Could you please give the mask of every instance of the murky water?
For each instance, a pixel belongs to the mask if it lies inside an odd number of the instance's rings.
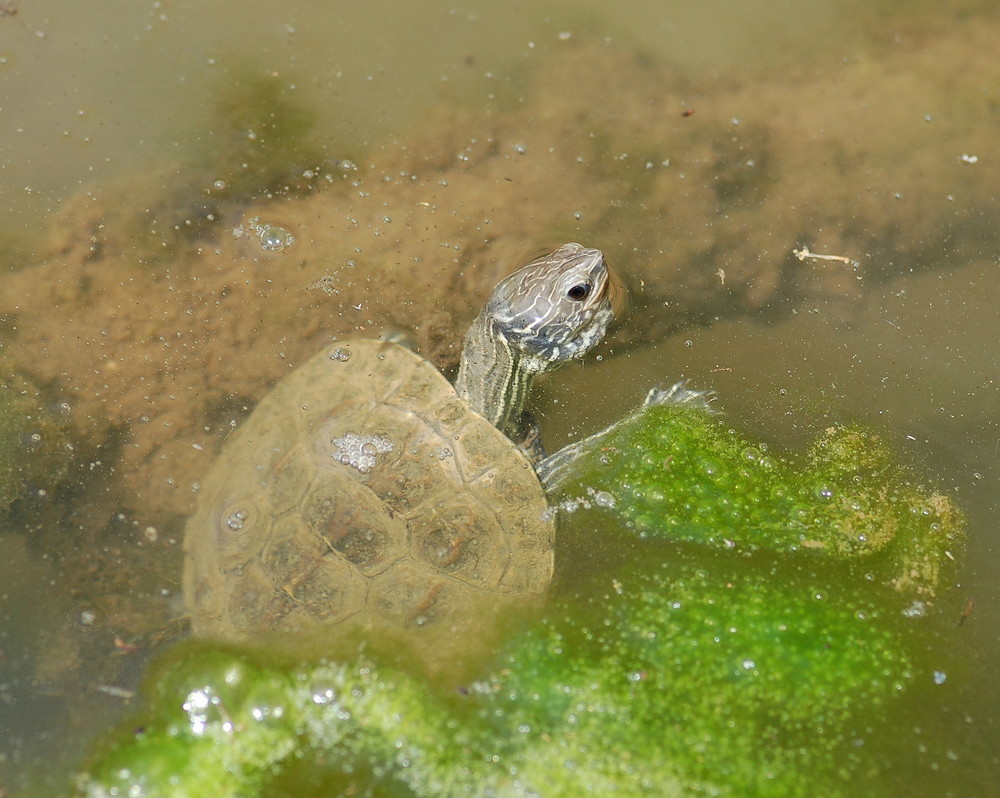
[[[54,213],[82,190],[98,196],[148,163],[167,164],[145,175],[151,197],[190,162],[209,160],[232,143],[218,125],[218,86],[248,69],[280,77],[284,95],[314,113],[320,135],[309,142],[330,161],[360,157],[379,141],[402,139],[450,103],[477,108],[498,93],[516,108],[521,86],[552,42],[588,36],[675,67],[690,85],[690,104],[670,116],[711,114],[709,84],[737,84],[755,70],[763,74],[822,75],[840,60],[864,66],[886,56],[871,43],[931,42],[972,19],[988,29],[998,25],[988,3],[908,4],[906,16],[893,4],[850,3],[734,2],[628,2],[609,14],[603,4],[368,3],[331,11],[317,3],[213,2],[110,2],[94,5],[25,1],[4,4],[0,24],[0,149],[4,250],[0,292],[20,316],[0,314],[0,351],[18,360],[17,328],[52,314],[49,305],[18,302],[5,273],[43,258]],[[928,794],[985,795],[1000,779],[999,679],[994,664],[1000,654],[1000,553],[995,522],[1000,434],[996,332],[1000,290],[995,204],[963,205],[962,168],[997,184],[996,153],[975,146],[995,135],[996,86],[962,83],[974,112],[957,120],[945,157],[956,168],[956,184],[925,186],[928,203],[961,205],[964,217],[985,217],[963,228],[963,260],[943,248],[919,250],[934,214],[904,214],[891,223],[895,238],[878,250],[828,251],[829,218],[797,244],[860,263],[808,258],[798,263],[797,289],[765,302],[732,294],[714,264],[706,267],[719,292],[682,317],[668,337],[653,311],[670,318],[670,304],[643,305],[621,325],[651,338],[648,347],[622,339],[604,346],[602,360],[567,369],[548,382],[538,400],[550,445],[600,427],[640,401],[648,385],[687,376],[696,387],[713,387],[736,425],[758,437],[794,448],[830,422],[862,420],[887,433],[903,457],[938,488],[952,492],[971,517],[968,551],[956,586],[941,604],[955,616],[956,634],[944,643],[963,654],[967,666],[943,686],[939,705],[913,709],[913,750],[899,777],[899,795],[926,786]],[[82,747],[119,712],[141,666],[143,652],[157,644],[140,618],[124,624],[124,605],[156,609],[146,626],[162,626],[177,611],[178,501],[143,515],[143,499],[113,494],[116,483],[156,490],[125,472],[127,447],[108,442],[56,507],[31,505],[0,521],[0,705],[0,793],[23,790],[47,770],[49,785],[61,783]],[[662,222],[637,205],[621,211],[622,226],[588,227],[593,198],[569,229],[587,243],[609,247],[626,271],[662,257],[641,234]],[[900,142],[891,159],[871,163],[871,184],[856,186],[858,207],[911,161],[910,142]],[[748,232],[780,228],[784,221],[753,201],[753,193],[729,213],[742,215]],[[944,112],[940,101],[930,114],[920,81],[912,87],[914,136]],[[949,740],[944,760],[921,758],[920,735]],[[130,582],[126,575],[153,550],[164,571]],[[845,227],[865,229],[837,188],[830,191]],[[53,403],[71,389],[40,364],[33,373],[48,382]],[[671,232],[680,251],[687,236],[712,238],[713,222],[704,223],[699,226]],[[792,96],[802,117],[827,98],[805,90]],[[206,447],[238,412],[221,402]],[[174,471],[150,471],[157,479],[181,471],[170,449],[149,448]],[[844,154],[833,147],[814,164],[816,181]],[[481,198],[469,193],[456,211],[479,220]],[[772,159],[795,159],[795,140],[776,144]],[[276,102],[273,94],[240,93],[241,103]],[[739,122],[752,115],[756,96],[744,92]],[[51,548],[54,527],[78,537]],[[31,350],[33,358],[59,357],[54,345]],[[165,379],[158,384],[164,395],[187,397]],[[499,238],[524,236],[524,229],[493,229]],[[163,425],[202,414],[182,408]],[[762,107],[777,108],[772,92],[759,98]],[[740,264],[726,265],[731,289]],[[250,391],[231,390],[233,408]],[[389,326],[394,319],[375,317],[365,324]],[[74,547],[91,547],[87,556],[66,553]],[[553,194],[553,205],[576,202]],[[947,76],[948,62],[931,66]],[[549,242],[515,241],[526,248]]]

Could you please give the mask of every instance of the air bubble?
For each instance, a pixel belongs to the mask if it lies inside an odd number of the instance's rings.
[[[266,252],[281,252],[291,247],[296,241],[294,234],[283,226],[269,222],[262,222],[260,216],[255,216],[233,229],[233,237],[238,238],[245,238],[256,240],[259,244],[261,249]]]
[[[241,531],[245,528],[249,513],[245,508],[236,508],[229,513],[224,520],[225,527],[233,531]]]
[[[262,249],[266,251],[282,251],[295,243],[295,239],[291,232],[286,229],[276,225],[266,225],[259,231],[259,235]]]
[[[612,508],[616,506],[615,498],[609,491],[601,490],[594,493],[594,501],[599,507]]]
[[[378,455],[393,451],[394,443],[389,439],[381,435],[359,434],[350,432],[338,438],[330,440],[336,450],[332,455],[335,460],[355,468],[361,473],[367,473],[377,464]]]
[[[902,616],[910,618],[916,618],[923,617],[926,613],[926,605],[923,601],[915,600],[914,602],[902,610]]]
[[[310,692],[313,703],[319,706],[325,706],[332,703],[337,700],[337,692],[332,686],[325,684],[314,684]]]

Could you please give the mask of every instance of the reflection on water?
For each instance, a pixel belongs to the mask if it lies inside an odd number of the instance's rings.
[[[369,3],[343,14],[317,14],[314,4],[109,2],[95,8],[25,0],[0,21],[0,105],[17,113],[18,128],[0,133],[5,219],[0,225],[5,270],[48,258],[42,271],[6,275],[0,287],[0,349],[45,386],[49,401],[69,404],[81,434],[75,478],[56,499],[32,495],[3,521],[0,603],[0,794],[53,767],[106,725],[178,611],[179,533],[197,480],[223,437],[270,384],[333,335],[395,327],[414,330],[418,344],[441,362],[452,358],[470,311],[506,265],[502,247],[540,246],[546,237],[582,239],[614,251],[633,288],[633,311],[602,358],[557,375],[539,400],[550,446],[611,421],[641,399],[649,383],[683,376],[719,392],[721,405],[743,428],[793,448],[830,422],[862,419],[891,434],[907,460],[962,503],[972,518],[968,563],[941,611],[955,616],[955,634],[939,643],[965,659],[942,688],[940,705],[911,709],[912,758],[896,789],[933,783],[936,793],[982,794],[983,774],[996,769],[1000,730],[987,711],[1000,697],[992,662],[1000,652],[995,617],[1000,560],[993,537],[997,447],[995,196],[995,81],[962,80],[976,63],[958,59],[994,51],[996,23],[988,11],[962,29],[949,9],[871,18],[862,33],[850,26],[854,3],[760,4],[630,3],[605,22],[601,5],[589,11],[477,5]],[[234,148],[226,135],[277,137],[244,84],[225,126],[212,114],[226,77],[256,70],[283,87],[281,99],[317,121],[304,153],[323,155],[309,175],[253,172],[267,187],[220,199],[256,145]],[[457,117],[467,128],[419,127],[441,95],[489,110]],[[374,142],[394,133],[406,142],[412,129],[417,143],[381,155],[381,171],[355,168]],[[131,191],[105,182],[151,160],[176,162],[144,172]],[[268,197],[290,195],[287,212],[268,216],[242,206]],[[839,261],[794,260],[792,247],[857,259],[860,273]],[[571,79],[597,57],[609,59],[580,97]],[[948,737],[945,758],[921,760],[924,737]],[[252,253],[230,233],[244,223],[270,252]],[[529,95],[524,80],[544,62],[549,86]],[[41,230],[84,184],[52,237]],[[666,62],[678,68],[668,87],[649,86]],[[468,260],[491,264],[484,275],[463,269]],[[569,61],[543,61],[565,43]],[[659,118],[636,110],[661,101]],[[181,163],[205,164],[194,179]]]

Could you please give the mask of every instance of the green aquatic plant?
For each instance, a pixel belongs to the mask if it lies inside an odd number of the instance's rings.
[[[853,795],[859,773],[874,773],[888,761],[892,736],[887,725],[896,696],[930,683],[911,606],[934,594],[940,565],[961,537],[961,519],[948,500],[913,488],[880,441],[856,428],[828,431],[799,463],[750,445],[701,409],[652,408],[623,422],[575,463],[555,499],[564,510],[562,566],[567,570],[541,619],[516,629],[477,678],[424,677],[416,670],[368,654],[317,663],[284,663],[261,654],[194,643],[175,650],[150,674],[143,715],[103,745],[80,780],[85,795],[195,796],[301,794],[303,790],[385,796],[776,795]]]
[[[589,456],[573,462],[552,499],[568,511],[582,506],[591,512],[589,527],[604,527],[595,514],[610,514],[637,537],[692,543],[743,554],[812,552],[866,569],[901,590],[932,596],[938,582],[940,566],[949,560],[962,528],[961,516],[947,497],[917,487],[883,440],[871,431],[855,426],[827,428],[802,457],[773,455],[766,445],[748,442],[723,419],[687,406],[667,404],[644,409],[597,442]]]

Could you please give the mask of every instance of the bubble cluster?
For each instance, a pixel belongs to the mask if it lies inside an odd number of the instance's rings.
[[[573,513],[582,508],[588,510],[595,506],[609,509],[616,507],[616,497],[609,491],[588,486],[585,490],[585,495],[572,496],[553,503],[543,515],[543,519],[552,520],[557,516],[559,511],[566,513]]]
[[[225,526],[232,531],[239,531],[243,530],[248,519],[249,513],[245,508],[234,508],[228,515],[224,521]]]
[[[916,618],[925,617],[927,610],[927,606],[925,602],[919,600],[915,600],[908,606],[902,610],[903,616],[909,618]]]
[[[288,229],[277,224],[262,221],[258,215],[249,219],[243,224],[239,225],[233,229],[233,236],[239,239],[246,238],[251,239],[259,243],[261,249],[266,252],[282,252],[297,243],[294,234]]]
[[[376,464],[378,455],[393,451],[394,443],[388,438],[380,435],[360,434],[349,432],[342,436],[331,440],[336,450],[333,457],[340,462],[355,468],[362,473],[368,473]]]
[[[209,685],[202,688],[191,691],[186,697],[182,704],[182,708],[187,715],[191,733],[197,736],[203,735],[208,729],[212,721],[212,707],[221,707],[221,702],[218,696]],[[224,718],[221,727],[224,732],[232,732],[232,723]]]

